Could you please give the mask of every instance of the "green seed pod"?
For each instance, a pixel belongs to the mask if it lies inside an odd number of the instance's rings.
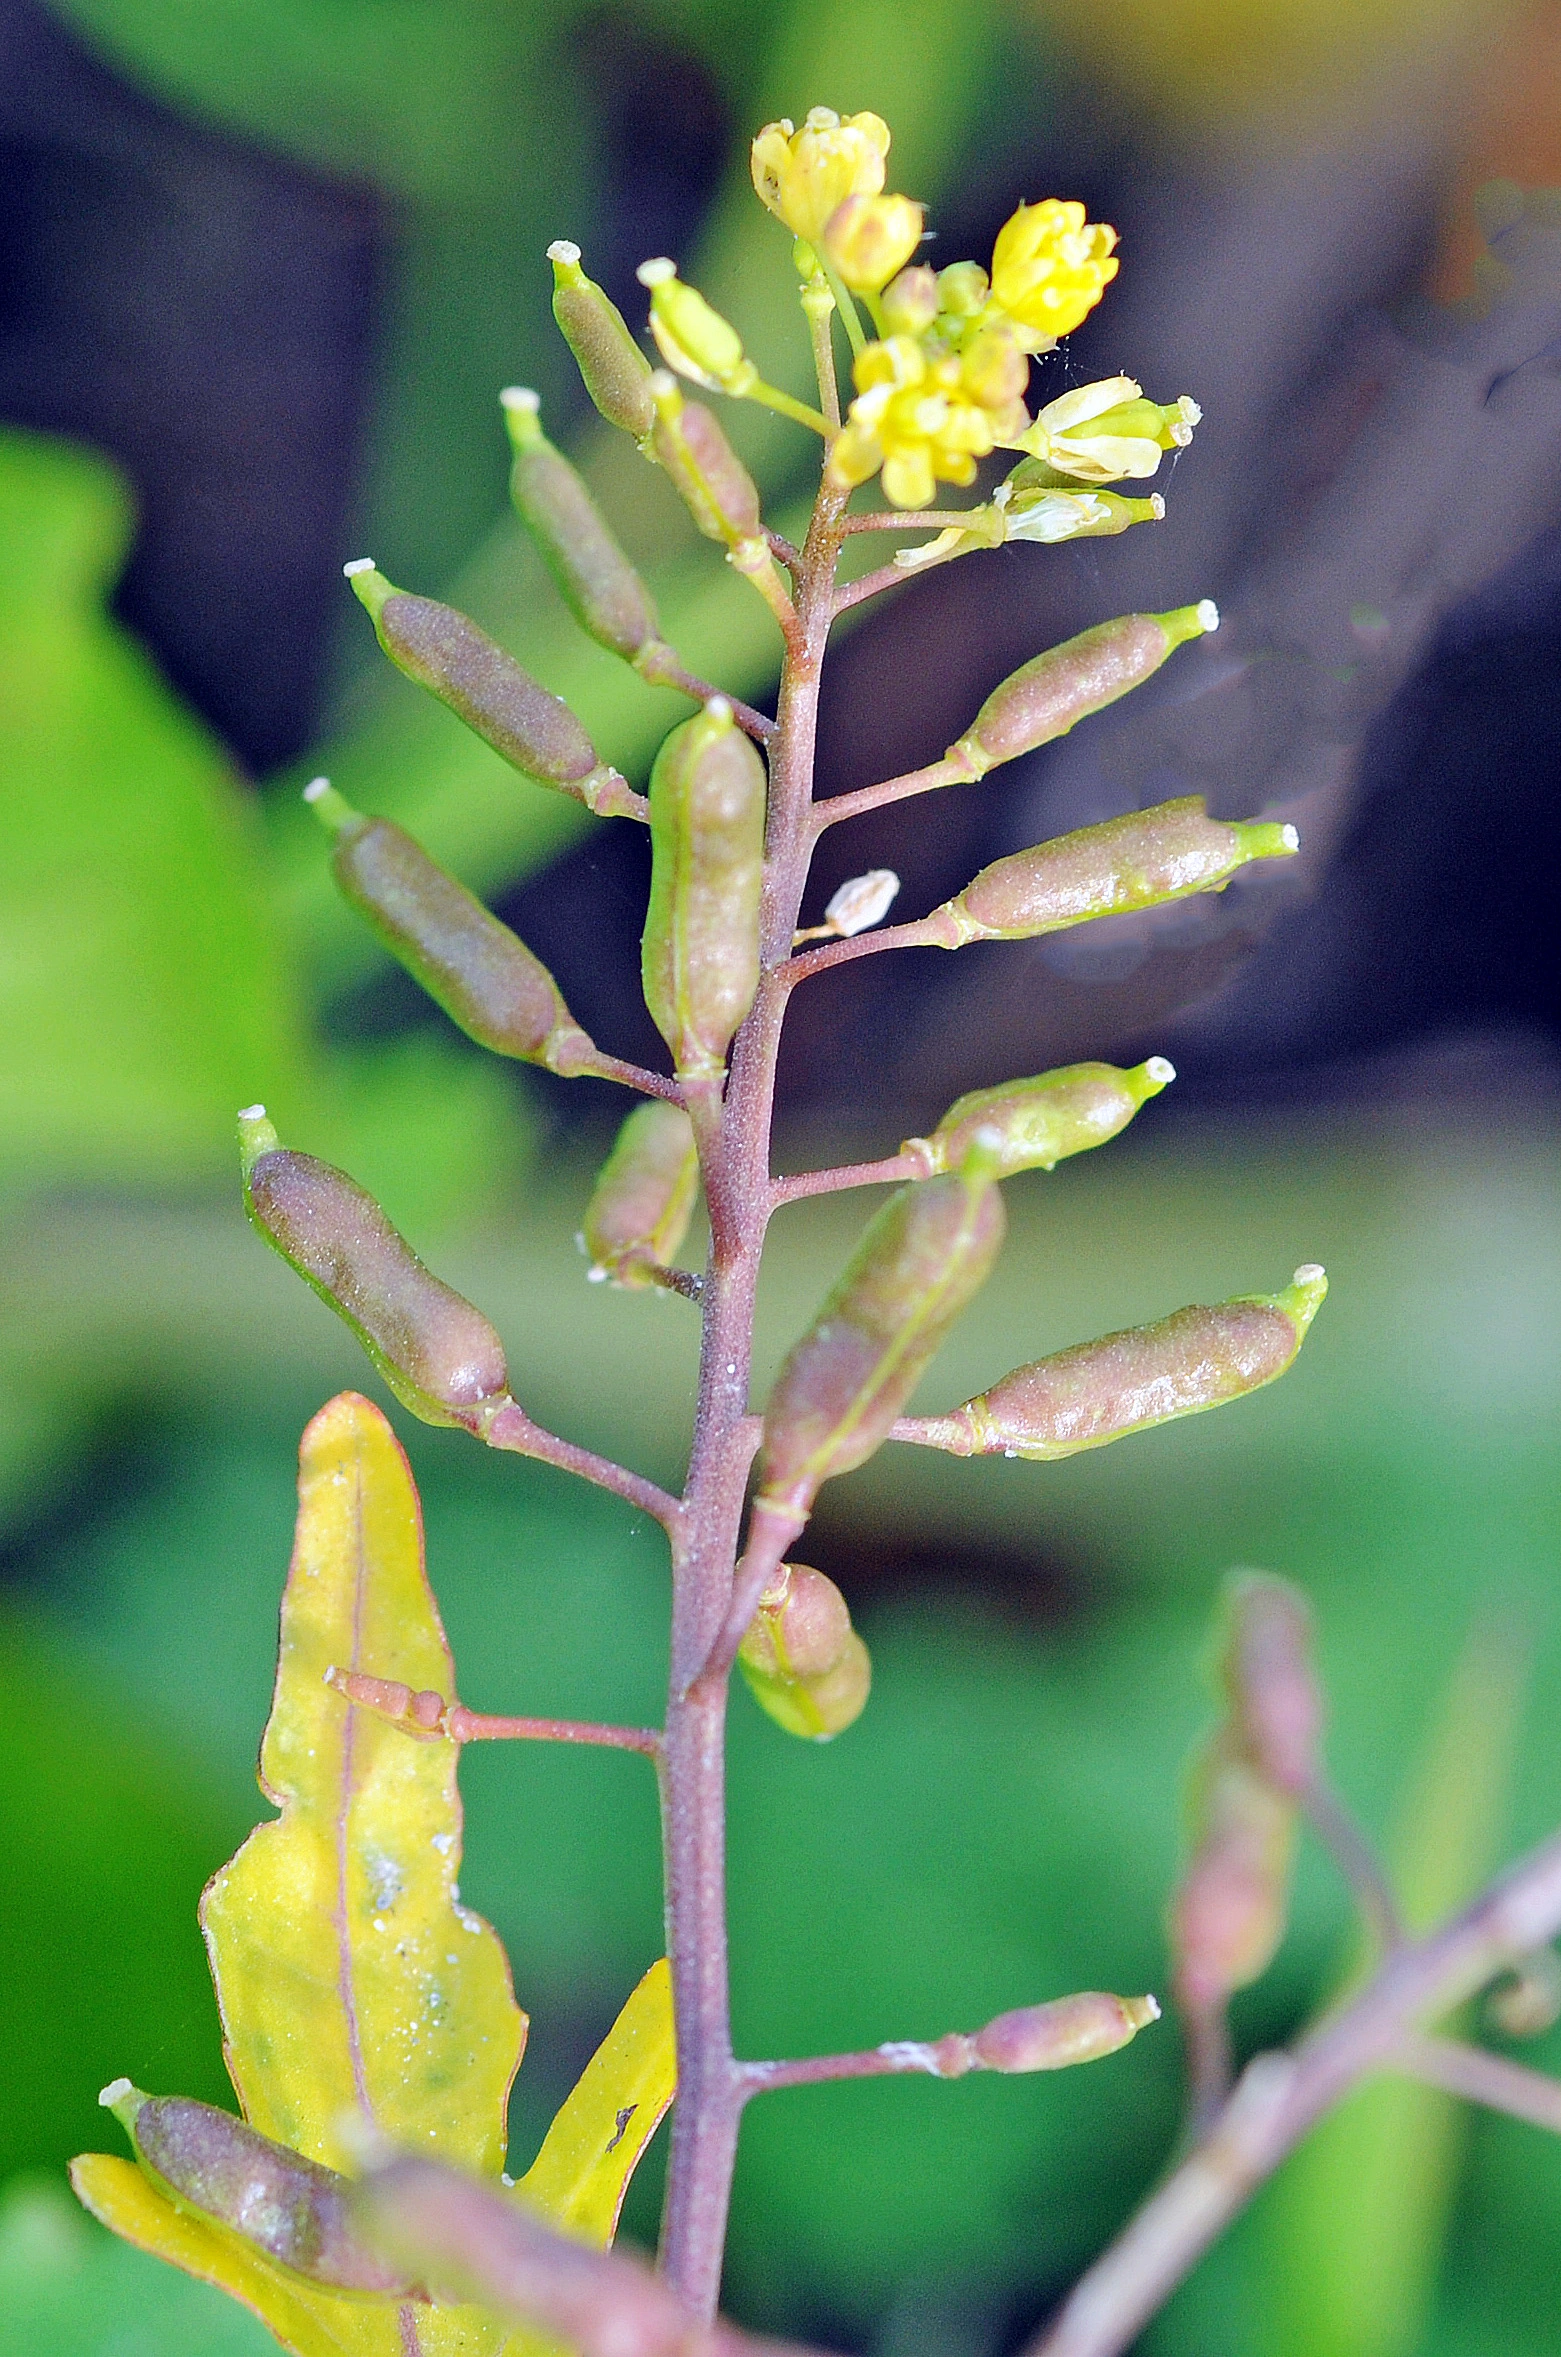
[[[1140,685],[1159,668],[1178,644],[1218,628],[1218,610],[1210,600],[1162,615],[1128,615],[1097,626],[1033,658],[1001,684],[983,704],[970,730],[949,753],[966,762],[975,778],[1068,732],[1076,723]]]
[[[700,533],[733,549],[763,539],[759,492],[714,415],[704,404],[686,401],[670,371],[661,370],[651,380],[656,417],[651,447],[687,506]]]
[[[1299,846],[1294,826],[1265,822],[1222,822],[1207,818],[1202,797],[1184,797],[1065,835],[994,862],[926,922],[938,945],[953,949],[973,940],[1031,938],[1103,916],[1128,913],[1224,886],[1234,872],[1253,859],[1292,855]]]
[[[760,1600],[756,1615],[738,1650],[738,1664],[759,1706],[788,1733],[819,1742],[831,1739],[860,1717],[871,1687],[871,1664],[867,1649],[852,1628],[848,1608],[838,1588],[826,1576],[803,1564],[782,1564],[777,1579]]]
[[[951,1326],[986,1278],[1002,1240],[1005,1220],[991,1156],[977,1151],[961,1169],[897,1191],[874,1218],[807,1333],[794,1345],[777,1379],[765,1416],[758,1503],[792,1515],[805,1514],[823,1481],[861,1465],[880,1445]]]
[[[601,414],[644,446],[656,422],[655,405],[648,387],[652,369],[620,313],[601,288],[583,273],[579,246],[561,239],[547,249],[554,272],[553,314],[576,360],[586,389]]]
[[[1311,1663],[1311,1613],[1305,1596],[1291,1583],[1268,1574],[1242,1573],[1228,1582],[1225,1600],[1225,1629],[1219,1669],[1229,1704],[1231,1742],[1250,1767],[1283,1793],[1304,1794],[1315,1776],[1323,1700]]]
[[[347,2179],[262,2135],[229,2113],[192,2099],[148,2097],[123,2079],[104,2089],[99,2099],[126,2128],[138,2164],[155,2187],[179,2208],[238,2235],[294,2275],[336,2291],[404,2298],[418,2296],[415,2287],[364,2244],[351,2222],[351,2186]]]
[[[580,475],[547,438],[540,425],[538,396],[528,389],[508,388],[500,397],[514,455],[510,480],[513,502],[578,623],[600,644],[633,664],[661,643],[658,620],[650,594],[619,544]]]
[[[352,1328],[394,1395],[423,1421],[484,1432],[495,1410],[509,1401],[507,1365],[501,1339],[480,1311],[427,1270],[369,1194],[342,1171],[307,1154],[282,1149],[261,1105],[238,1116],[246,1211],[259,1232]]]
[[[1160,2008],[1153,1996],[1126,1998],[1102,1992],[1082,1992],[1042,2004],[1001,2014],[974,2035],[971,2042],[977,2066],[1009,2074],[1058,2069],[1099,2059],[1123,2048],[1140,2030],[1160,2018]]]
[[[570,1075],[593,1069],[600,1060],[594,1045],[570,1014],[551,974],[509,928],[431,860],[414,838],[392,822],[359,814],[322,778],[305,789],[304,798],[336,838],[331,867],[345,896],[362,912],[392,953],[466,1034],[492,1051]]]
[[[653,875],[641,954],[645,1004],[672,1051],[679,1076],[707,1076],[721,1072],[730,1040],[752,1005],[759,981],[759,909],[763,874],[766,780],[763,762],[749,738],[737,728],[728,699],[718,696],[666,738],[653,767],[649,790]]]
[[[896,1436],[965,1456],[989,1453],[1051,1461],[1237,1399],[1278,1378],[1292,1363],[1328,1288],[1323,1270],[1311,1263],[1297,1270],[1291,1285],[1273,1297],[1242,1297],[1216,1307],[1188,1307],[1155,1324],[1078,1345],[1016,1370],[951,1415],[910,1421]]]
[[[757,380],[758,372],[745,355],[742,340],[736,329],[695,289],[680,281],[674,261],[663,256],[640,265],[636,275],[651,295],[650,329],[662,356],[670,368],[703,387],[741,398]]]
[[[899,1151],[919,1162],[928,1176],[959,1167],[978,1131],[990,1131],[996,1142],[999,1178],[1033,1168],[1052,1169],[1059,1160],[1104,1143],[1124,1129],[1141,1106],[1174,1079],[1174,1069],[1164,1057],[1155,1057],[1126,1072],[1102,1063],[1085,1063],[966,1094],[944,1115],[930,1138],[905,1139]]]
[[[508,762],[536,782],[563,791],[601,815],[643,815],[639,801],[616,770],[600,762],[584,729],[563,701],[549,693],[468,617],[439,602],[398,591],[367,558],[354,560],[344,570],[371,617],[382,649],[405,675],[437,697]]]
[[[1277,1949],[1286,1924],[1296,1824],[1295,1804],[1229,1752],[1222,1734],[1214,1738],[1195,1770],[1191,1790],[1193,1849],[1169,1905],[1168,1924],[1177,2001],[1190,2013],[1207,2012],[1263,1974]]]
[[[669,1265],[687,1233],[699,1186],[698,1154],[692,1125],[684,1109],[664,1099],[643,1104],[628,1116],[600,1173],[585,1216],[581,1239],[591,1262],[590,1277],[630,1289],[651,1285],[650,1269]]]

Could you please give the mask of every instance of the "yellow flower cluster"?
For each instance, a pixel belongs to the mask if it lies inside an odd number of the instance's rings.
[[[912,510],[930,505],[937,481],[967,486],[975,477],[976,461],[1025,430],[1029,421],[1023,398],[1029,363],[1006,326],[996,324],[978,329],[961,350],[932,347],[930,338],[899,334],[866,346],[855,366],[857,395],[830,452],[829,469],[838,481],[855,486],[881,470],[885,495],[894,506]]]
[[[798,131],[788,119],[766,125],[752,142],[751,165],[754,186],[762,201],[800,238],[816,246],[836,208],[853,196],[875,196],[883,189],[890,136],[888,126],[874,113],[860,113],[843,119],[830,108],[813,108]]]

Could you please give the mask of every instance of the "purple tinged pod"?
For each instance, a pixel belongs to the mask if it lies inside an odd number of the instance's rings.
[[[447,605],[399,590],[380,573],[371,558],[354,559],[343,569],[373,621],[381,647],[404,675],[433,694],[503,758],[534,781],[566,793],[601,815],[644,815],[640,801],[615,769],[600,762],[588,735],[567,705],[540,685],[472,620]]]
[[[238,1115],[245,1205],[253,1226],[354,1331],[391,1390],[410,1411],[429,1423],[460,1426],[483,1436],[497,1410],[510,1403],[504,1345],[480,1311],[427,1270],[369,1194],[345,1173],[312,1156],[282,1148],[262,1105]]]
[[[859,1718],[871,1688],[871,1664],[867,1649],[853,1629],[844,1596],[826,1576],[803,1564],[782,1564],[775,1581],[761,1598],[756,1615],[738,1650],[737,1663],[760,1708],[787,1732],[812,1741],[828,1741]]]
[[[972,1092],[958,1100],[945,1114],[930,1137],[905,1139],[899,1151],[933,1175],[959,1166],[979,1130],[989,1131],[996,1142],[999,1178],[1032,1168],[1051,1169],[1061,1159],[1107,1142],[1125,1128],[1140,1107],[1175,1079],[1174,1066],[1158,1055],[1126,1071],[1101,1063],[1086,1063]]]
[[[1265,1573],[1239,1573],[1227,1584],[1220,1672],[1228,1700],[1231,1741],[1250,1767],[1280,1791],[1293,1796],[1304,1794],[1314,1779],[1323,1713],[1322,1695],[1311,1662],[1311,1611],[1305,1596],[1292,1583]]]
[[[546,437],[540,425],[538,396],[527,388],[511,387],[500,395],[513,452],[510,483],[513,502],[574,616],[592,639],[630,663],[642,665],[661,644],[658,619],[650,594],[618,542],[579,473]]]
[[[979,2069],[1016,2074],[1064,2068],[1102,2058],[1127,2045],[1140,2030],[1160,2018],[1160,2005],[1152,1995],[1128,1998],[1092,1990],[1004,2013],[974,2033],[951,2033],[932,2043],[894,2043],[878,2050],[897,2067],[925,2069],[942,2078],[959,2078]]]
[[[1167,1910],[1174,1985],[1179,2005],[1189,2014],[1208,2013],[1264,1973],[1284,1935],[1297,1816],[1294,1802],[1233,1753],[1223,1730],[1213,1740],[1195,1769],[1191,1790],[1192,1850]]]
[[[698,1152],[692,1124],[684,1109],[666,1100],[651,1100],[629,1114],[600,1173],[584,1218],[581,1240],[591,1262],[590,1277],[626,1288],[643,1288],[654,1282],[649,1271],[668,1266],[687,1233],[699,1187]]]
[[[551,974],[514,933],[433,861],[413,838],[393,822],[360,814],[322,778],[307,786],[303,797],[335,838],[332,868],[343,894],[364,914],[388,949],[467,1035],[496,1053],[538,1064],[567,1076],[595,1068],[600,1059],[594,1045],[571,1015]]]
[[[659,370],[650,379],[656,418],[650,448],[686,504],[701,535],[735,549],[764,538],[759,496],[756,485],[729,442],[713,412],[701,402],[686,401],[671,371]]]
[[[973,940],[1032,938],[1100,917],[1129,913],[1194,894],[1221,889],[1238,869],[1254,859],[1289,856],[1300,847],[1294,826],[1267,822],[1222,822],[1207,817],[1202,797],[1185,797],[1092,826],[997,860],[925,922],[929,941],[952,950]]]
[[[767,782],[763,762],[749,738],[736,726],[730,701],[717,695],[696,716],[672,730],[656,757],[649,785],[652,879],[641,955],[644,1000],[683,1077],[706,1078],[720,1073],[731,1038],[751,1008],[759,982],[759,929]]]
[[[1208,599],[1195,605],[1158,615],[1129,615],[1098,625],[1035,657],[1002,683],[984,703],[969,731],[949,750],[949,759],[965,762],[972,778],[979,778],[995,765],[1015,759],[1067,733],[1078,722],[1147,681],[1178,645],[1218,628],[1218,608]]]
[[[995,1151],[978,1144],[961,1169],[899,1190],[876,1215],[808,1331],[794,1345],[777,1379],[765,1416],[756,1507],[792,1517],[807,1514],[820,1484],[865,1462],[881,1444],[949,1330],[990,1271],[1004,1234],[1005,1219],[995,1173]]]
[[[423,2295],[364,2243],[352,2222],[350,2181],[263,2135],[227,2112],[193,2099],[148,2097],[122,2079],[105,2088],[99,2099],[123,2124],[140,2168],[158,2191],[180,2208],[241,2237],[281,2267],[312,2284],[335,2291],[401,2299]]]
[[[1228,1403],[1276,1379],[1292,1364],[1328,1288],[1324,1271],[1313,1263],[1298,1269],[1290,1286],[1273,1296],[1242,1297],[1214,1307],[1188,1307],[1155,1324],[1082,1343],[1021,1368],[947,1416],[908,1420],[895,1436],[964,1456],[998,1454],[1041,1460],[1060,1459],[1168,1421]]]
[[[557,323],[576,360],[586,390],[602,415],[645,447],[656,421],[655,404],[649,388],[651,366],[615,305],[581,268],[581,248],[569,240],[557,240],[547,249],[554,273],[553,311]]]

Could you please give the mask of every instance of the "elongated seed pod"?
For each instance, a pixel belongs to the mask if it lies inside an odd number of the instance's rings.
[[[1174,1078],[1174,1069],[1164,1057],[1155,1057],[1127,1071],[1101,1063],[1086,1063],[968,1093],[951,1106],[930,1137],[905,1139],[900,1150],[931,1175],[959,1166],[979,1130],[989,1132],[995,1141],[1000,1178],[1032,1168],[1052,1169],[1059,1160],[1109,1141],[1128,1125],[1139,1108]]]
[[[1291,1583],[1266,1573],[1241,1573],[1227,1583],[1221,1675],[1229,1703],[1231,1741],[1251,1768],[1282,1792],[1297,1796],[1306,1790],[1315,1773],[1323,1711],[1321,1691],[1311,1661],[1311,1612],[1305,1596]]]
[[[571,611],[589,636],[632,664],[661,643],[657,616],[650,594],[612,532],[581,476],[540,428],[538,395],[524,388],[509,388],[500,396],[514,456],[510,479],[512,500]]]
[[[1100,624],[1033,658],[1002,683],[984,703],[969,731],[950,749],[949,758],[964,761],[974,779],[1063,735],[1080,721],[1145,682],[1179,645],[1218,628],[1218,610],[1210,600],[1160,615],[1128,615]]]
[[[579,246],[561,239],[547,249],[554,273],[553,311],[557,323],[576,360],[586,389],[602,416],[644,445],[655,423],[655,405],[648,385],[652,369],[616,306],[582,270]]]
[[[1194,1771],[1190,1793],[1193,1847],[1167,1912],[1175,1988],[1179,2002],[1188,2013],[1206,2012],[1263,1974],[1285,1931],[1296,1825],[1296,1805],[1231,1753],[1222,1735],[1217,1735]]]
[[[509,1399],[506,1359],[500,1338],[484,1315],[426,1268],[368,1193],[342,1171],[312,1156],[282,1148],[262,1106],[255,1106],[238,1116],[246,1211],[259,1232],[353,1329],[388,1385],[405,1406],[424,1421],[483,1432],[493,1413]]]
[[[878,2050],[899,2069],[923,2069],[941,2078],[959,2078],[979,2069],[1016,2074],[1064,2068],[1102,2058],[1129,2043],[1139,2030],[1160,2018],[1160,2007],[1152,1995],[1125,1998],[1103,1992],[1083,1992],[1002,2014],[975,2033],[951,2033],[933,2042],[894,2042]]]
[[[1029,939],[1099,917],[1127,913],[1222,887],[1238,869],[1254,859],[1285,856],[1299,849],[1294,826],[1265,822],[1223,822],[1207,818],[1202,797],[1187,797],[1092,826],[997,860],[927,920],[928,933],[937,944],[951,949],[977,939]]]
[[[686,1235],[698,1191],[699,1167],[694,1130],[685,1110],[663,1099],[638,1106],[626,1119],[599,1176],[583,1221],[582,1240],[591,1263],[590,1275],[630,1289],[651,1285],[650,1269],[668,1266]]]
[[[401,2298],[417,2295],[416,2288],[365,2244],[352,2221],[349,2180],[260,2134],[235,2116],[193,2099],[148,2097],[122,2079],[104,2090],[99,2100],[122,2121],[141,2169],[159,2191],[179,2207],[244,2238],[280,2266],[311,2283],[338,2291]]]
[[[871,1666],[867,1649],[853,1629],[845,1599],[832,1581],[807,1565],[783,1564],[775,1581],[760,1601],[756,1615],[738,1650],[738,1666],[762,1710],[787,1732],[817,1742],[831,1739],[859,1718],[870,1692]]]
[[[1273,1381],[1292,1364],[1328,1287],[1322,1269],[1311,1263],[1297,1270],[1291,1285],[1272,1297],[1242,1297],[1215,1307],[1187,1307],[1152,1325],[1077,1345],[1014,1371],[948,1416],[907,1420],[895,1436],[965,1456],[997,1453],[1040,1460],[1060,1459],[1168,1421],[1225,1404]]]
[[[762,884],[766,791],[765,767],[751,740],[737,728],[728,699],[713,696],[700,713],[671,732],[657,756],[649,786],[653,876],[641,953],[645,1003],[672,1052],[680,1077],[707,1076],[721,1071],[729,1042],[752,1005],[759,979],[759,909]]]
[[[670,371],[657,371],[653,379],[656,420],[650,446],[704,536],[732,548],[763,538],[759,490],[728,440],[713,412],[702,403],[685,400]]]
[[[390,951],[466,1034],[492,1051],[570,1075],[592,1069],[600,1061],[593,1043],[572,1017],[551,974],[514,933],[432,860],[413,837],[389,820],[365,817],[321,778],[306,788],[304,798],[335,836],[332,869],[345,896],[363,913]]]
[[[356,559],[345,568],[356,594],[372,617],[381,648],[406,676],[432,693],[503,758],[534,781],[566,793],[601,815],[643,815],[638,798],[617,771],[600,762],[587,734],[567,705],[542,687],[470,618],[439,602],[397,590],[368,559]]]
[[[777,1379],[765,1416],[757,1501],[793,1514],[806,1513],[823,1481],[861,1465],[878,1448],[954,1321],[986,1278],[1000,1245],[1006,1223],[991,1158],[977,1153],[959,1170],[901,1189],[878,1212],[808,1331],[794,1345]]]

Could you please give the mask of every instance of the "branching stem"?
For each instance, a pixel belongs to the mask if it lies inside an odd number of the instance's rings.
[[[613,1493],[654,1518],[674,1536],[685,1517],[682,1503],[651,1481],[590,1450],[571,1443],[535,1424],[515,1402],[509,1401],[492,1417],[483,1436],[489,1446],[552,1464]]]
[[[659,1760],[663,1747],[659,1730],[596,1722],[549,1718],[484,1714],[456,1704],[445,1713],[444,1730],[452,1740],[462,1744],[477,1741],[539,1741],[622,1749]]]
[[[772,1200],[777,1207],[798,1200],[870,1185],[899,1183],[925,1175],[925,1166],[918,1158],[904,1153],[881,1160],[808,1172],[777,1180],[773,1183]]]
[[[972,783],[973,773],[968,763],[959,754],[951,752],[923,768],[857,791],[827,798],[816,805],[813,816],[814,834],[821,834],[827,827],[950,784]]]

